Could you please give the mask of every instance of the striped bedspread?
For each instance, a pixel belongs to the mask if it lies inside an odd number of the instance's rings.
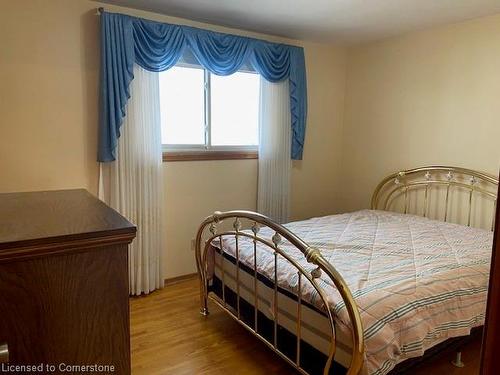
[[[449,338],[469,334],[471,328],[483,325],[486,301],[493,232],[427,219],[422,217],[381,211],[363,210],[350,213],[321,217],[287,224],[286,226],[310,245],[319,248],[323,256],[330,261],[343,276],[352,291],[361,312],[365,338],[365,359],[364,374],[382,375],[387,373],[398,363],[406,359],[423,355],[425,350]],[[344,304],[340,296],[326,276],[322,275],[320,283],[326,291],[338,322],[337,328],[349,332],[349,321]],[[297,291],[297,270],[281,257],[278,263],[278,284],[291,291]],[[258,271],[274,280],[274,257],[272,251],[263,246],[257,256]],[[253,268],[253,245],[251,241],[240,237],[239,255],[242,262]],[[305,282],[302,288],[302,299],[314,305],[321,307],[321,301],[312,286]],[[305,261],[304,256],[289,243],[285,242],[280,247],[310,271],[314,267]],[[235,257],[235,242],[233,238],[224,238],[223,249]],[[259,233],[264,237],[271,237],[273,233],[266,228]]]

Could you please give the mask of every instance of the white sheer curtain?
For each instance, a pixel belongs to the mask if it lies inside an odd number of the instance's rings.
[[[288,222],[290,213],[290,188],[291,166],[291,123],[289,85],[288,80],[275,83],[269,82],[261,77],[260,90],[259,156],[258,167],[258,188],[257,211],[281,223]]]
[[[150,72],[136,65],[134,65],[134,78],[131,84],[131,97],[128,102],[117,149],[116,161],[108,163],[102,163],[101,168],[99,188],[99,197],[127,218],[137,226],[137,236],[129,248],[129,282],[130,294],[135,295],[145,294],[162,287],[164,283],[161,268],[162,238],[161,234],[162,224],[162,164],[161,131],[158,73]]]

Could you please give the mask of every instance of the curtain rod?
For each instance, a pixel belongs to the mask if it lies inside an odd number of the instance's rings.
[[[97,7],[96,14],[96,15],[100,16],[104,11],[104,8],[103,7],[99,7],[98,9]]]

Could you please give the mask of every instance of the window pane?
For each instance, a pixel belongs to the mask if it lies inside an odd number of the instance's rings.
[[[162,129],[162,144],[181,144],[196,145],[205,143],[204,128],[204,69],[181,67],[174,67],[159,74],[160,86],[160,102]]]
[[[221,76],[211,75],[211,142],[213,146],[232,145],[258,145],[259,99],[259,91],[260,79],[258,74],[250,73],[238,72],[229,76]]]

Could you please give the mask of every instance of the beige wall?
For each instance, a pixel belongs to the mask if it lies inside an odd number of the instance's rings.
[[[99,68],[98,18],[95,14],[97,6],[103,6],[107,9],[167,22],[179,23],[296,44],[304,46],[308,71],[309,115],[304,160],[293,165],[292,215],[295,219],[337,211],[334,188],[339,172],[340,149],[345,80],[345,54],[343,49],[330,46],[289,40],[219,27],[83,0],[23,0],[2,3],[0,15],[0,31],[4,37],[0,60],[0,192],[71,188],[83,187],[97,193],[98,167],[96,162],[98,74]],[[166,243],[164,262],[167,278],[195,272],[193,254],[190,250],[190,242],[200,221],[213,211],[238,208],[255,210],[256,200],[257,161],[240,161],[192,162],[165,163],[166,223],[165,233]]]
[[[294,162],[292,172],[292,219],[299,219],[329,213],[336,211],[338,202],[335,195],[335,185],[338,178],[340,165],[341,127],[343,115],[345,76],[345,55],[341,49],[306,43],[305,48],[308,79],[309,111],[306,141],[303,160]],[[164,261],[167,278],[195,272],[195,266],[190,245],[201,219],[218,210],[243,209],[256,210],[257,160],[244,160],[243,161],[187,162],[165,163],[165,180],[167,208],[166,227],[167,248]]]
[[[2,1],[0,16],[0,31],[3,35],[0,56],[0,192],[84,187],[95,193],[97,188],[97,168],[96,157],[98,58],[98,30],[96,17],[88,13],[94,5],[86,1],[22,1]]]
[[[397,169],[427,164],[454,164],[496,173],[500,160],[500,152],[497,143],[500,136],[500,15],[411,34],[345,50],[339,47],[289,40],[191,22],[150,13],[104,5],[108,9],[140,16],[303,45],[305,49],[308,74],[309,109],[304,161],[293,162],[292,183],[292,218],[296,219],[353,209],[367,207],[372,190],[381,177]],[[96,160],[98,75],[99,67],[98,19],[94,10],[101,4],[85,0],[25,0],[4,2],[0,16],[0,31],[4,36],[0,58],[0,192],[84,187],[96,194],[98,177]],[[215,210],[238,208],[255,210],[257,170],[256,160],[238,161],[190,162],[165,163],[166,222],[164,266],[167,278],[195,272],[190,242],[201,219]]]
[[[336,183],[341,180],[340,171],[342,132],[342,126],[344,119],[344,104],[346,61],[344,50],[337,48],[326,48],[316,45],[305,45],[308,86],[308,121],[303,160],[294,162],[292,173],[292,219],[301,219],[339,211],[339,201],[336,195]]]
[[[373,44],[352,48],[349,52],[344,131],[342,145],[341,183],[339,189],[342,211],[368,207],[371,193],[379,180],[389,173],[401,169],[432,164],[456,165],[498,174],[500,159],[500,15],[413,33]]]
[[[229,161],[176,162],[164,163],[165,197],[167,203],[165,240],[167,245],[163,263],[167,277],[174,277],[196,272],[191,242],[194,238],[199,225],[204,218],[217,210],[223,211],[234,209],[256,210],[257,161],[253,160]]]

